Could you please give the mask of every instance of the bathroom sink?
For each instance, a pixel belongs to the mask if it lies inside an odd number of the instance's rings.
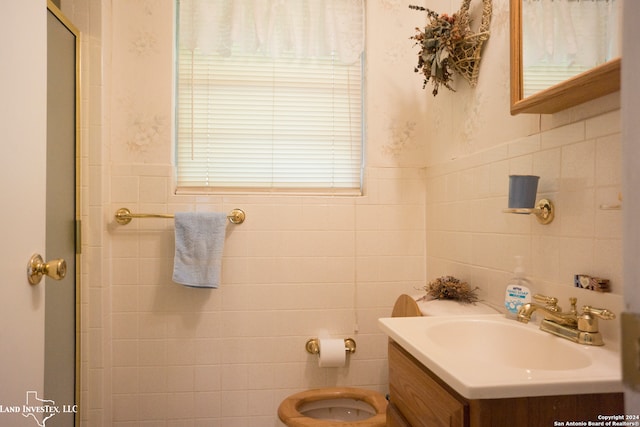
[[[475,361],[532,370],[571,370],[585,368],[592,363],[592,359],[573,343],[560,339],[549,334],[542,334],[535,330],[523,327],[514,321],[509,323],[488,319],[455,319],[450,321],[428,326],[425,333],[433,343],[444,351],[454,353],[462,351],[473,356]]]
[[[419,361],[466,398],[475,399],[552,395],[618,392],[622,391],[619,354],[610,348],[579,345],[539,330],[535,324],[524,324],[506,318],[500,314],[487,315],[389,318],[379,319],[381,329]]]

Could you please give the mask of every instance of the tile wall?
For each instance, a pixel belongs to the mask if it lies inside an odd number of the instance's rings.
[[[213,197],[167,196],[165,191],[155,191],[169,186],[169,178],[157,168],[139,167],[113,169],[112,207],[129,206],[139,211],[167,212],[208,210],[225,211],[241,206],[248,215],[243,225],[228,226],[221,287],[216,290],[189,289],[172,283],[173,225],[167,220],[139,220],[127,226],[115,226],[111,229],[113,278],[111,282],[113,425],[151,420],[172,425],[188,420],[196,425],[245,426],[273,425],[277,404],[290,393],[307,388],[340,385],[355,385],[386,392],[386,338],[379,333],[375,319],[389,314],[391,304],[399,293],[414,290],[424,279],[424,223],[423,172],[412,169],[370,169],[368,196],[362,198],[250,197]],[[359,346],[346,368],[318,369],[316,358],[305,352],[304,343],[324,328],[333,336],[354,338]]]
[[[577,296],[579,305],[605,306],[620,312],[622,308],[622,210],[610,210],[605,207],[620,204],[621,172],[620,110],[615,110],[565,124],[448,162],[427,168],[427,266],[428,278],[446,274],[458,275],[479,288],[484,297],[498,304],[502,304],[506,285],[516,264],[515,255],[523,255],[524,267],[535,291],[559,297],[566,307],[568,296]],[[538,199],[544,197],[553,201],[557,216],[550,225],[539,224],[534,216],[501,213],[508,205],[509,174],[533,174],[541,177],[538,188]],[[576,273],[608,278],[611,282],[612,293],[607,295],[589,291],[579,291],[573,288],[573,277]],[[618,339],[617,322],[608,322],[608,338],[613,341]]]
[[[404,35],[422,20],[397,1],[368,2],[367,19],[403,36],[389,39],[388,33],[370,32],[368,42],[380,48],[367,54],[367,113],[370,118],[364,195],[360,197],[188,196],[174,194],[172,163],[171,96],[173,1],[163,0],[115,0],[98,3],[83,0],[63,0],[63,9],[85,33],[83,122],[88,169],[84,174],[83,210],[86,223],[83,285],[82,421],[91,426],[280,426],[276,414],[278,403],[287,395],[310,387],[352,385],[386,392],[386,338],[377,330],[377,317],[387,316],[397,295],[414,290],[425,282],[424,135],[420,122],[426,101],[422,92],[413,90],[420,77],[413,75],[413,55]],[[226,211],[236,207],[246,210],[248,220],[240,226],[228,226],[220,290],[188,289],[172,282],[173,228],[169,220],[135,220],[129,226],[120,226],[112,218],[120,206],[136,212]],[[359,347],[345,368],[318,369],[316,358],[303,350],[306,340],[323,330],[334,336],[352,336]],[[391,71],[400,64],[414,80],[393,81]],[[407,15],[416,21],[407,27]]]

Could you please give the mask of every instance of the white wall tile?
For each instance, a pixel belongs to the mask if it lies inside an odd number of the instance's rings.
[[[605,114],[598,115],[594,117],[587,119],[585,123],[586,127],[586,137],[587,139],[609,135],[614,134],[619,134],[621,127],[620,109],[615,109],[615,110]]]
[[[568,145],[562,147],[561,174],[561,190],[566,191],[574,191],[593,186],[595,181],[594,177],[595,159],[595,144],[593,140],[588,140],[579,143]]]
[[[581,121],[549,130],[541,133],[541,149],[549,149],[585,140],[585,123],[582,121]]]
[[[538,184],[538,193],[545,193],[556,192],[560,189],[561,177],[561,167],[562,151],[559,149],[552,149],[536,152],[533,156],[533,174],[541,177]]]
[[[596,139],[595,168],[595,185],[601,186],[604,185],[616,185],[620,186],[622,181],[622,160],[621,153],[622,149],[620,132]]]

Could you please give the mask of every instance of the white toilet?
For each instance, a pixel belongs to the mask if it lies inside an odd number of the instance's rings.
[[[280,405],[278,409],[278,415],[281,421],[289,427],[328,427],[344,425],[351,427],[384,427],[386,423],[386,413],[387,401],[381,394],[371,390],[345,387],[333,387],[307,390],[287,397]]]

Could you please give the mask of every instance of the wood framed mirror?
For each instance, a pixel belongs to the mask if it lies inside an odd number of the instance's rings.
[[[616,91],[620,90],[620,68],[621,60],[619,56],[575,74],[559,82],[531,93],[531,88],[525,89],[527,85],[525,74],[525,68],[529,68],[524,56],[525,46],[527,38],[523,36],[523,12],[525,8],[525,2],[534,3],[539,7],[544,2],[550,0],[510,0],[510,7],[511,63],[511,114],[534,113],[551,114]],[[581,1],[566,1],[576,7]],[[527,23],[535,21],[532,17],[526,16]],[[542,44],[550,45],[548,40],[538,40]],[[580,54],[583,47],[578,46]]]

